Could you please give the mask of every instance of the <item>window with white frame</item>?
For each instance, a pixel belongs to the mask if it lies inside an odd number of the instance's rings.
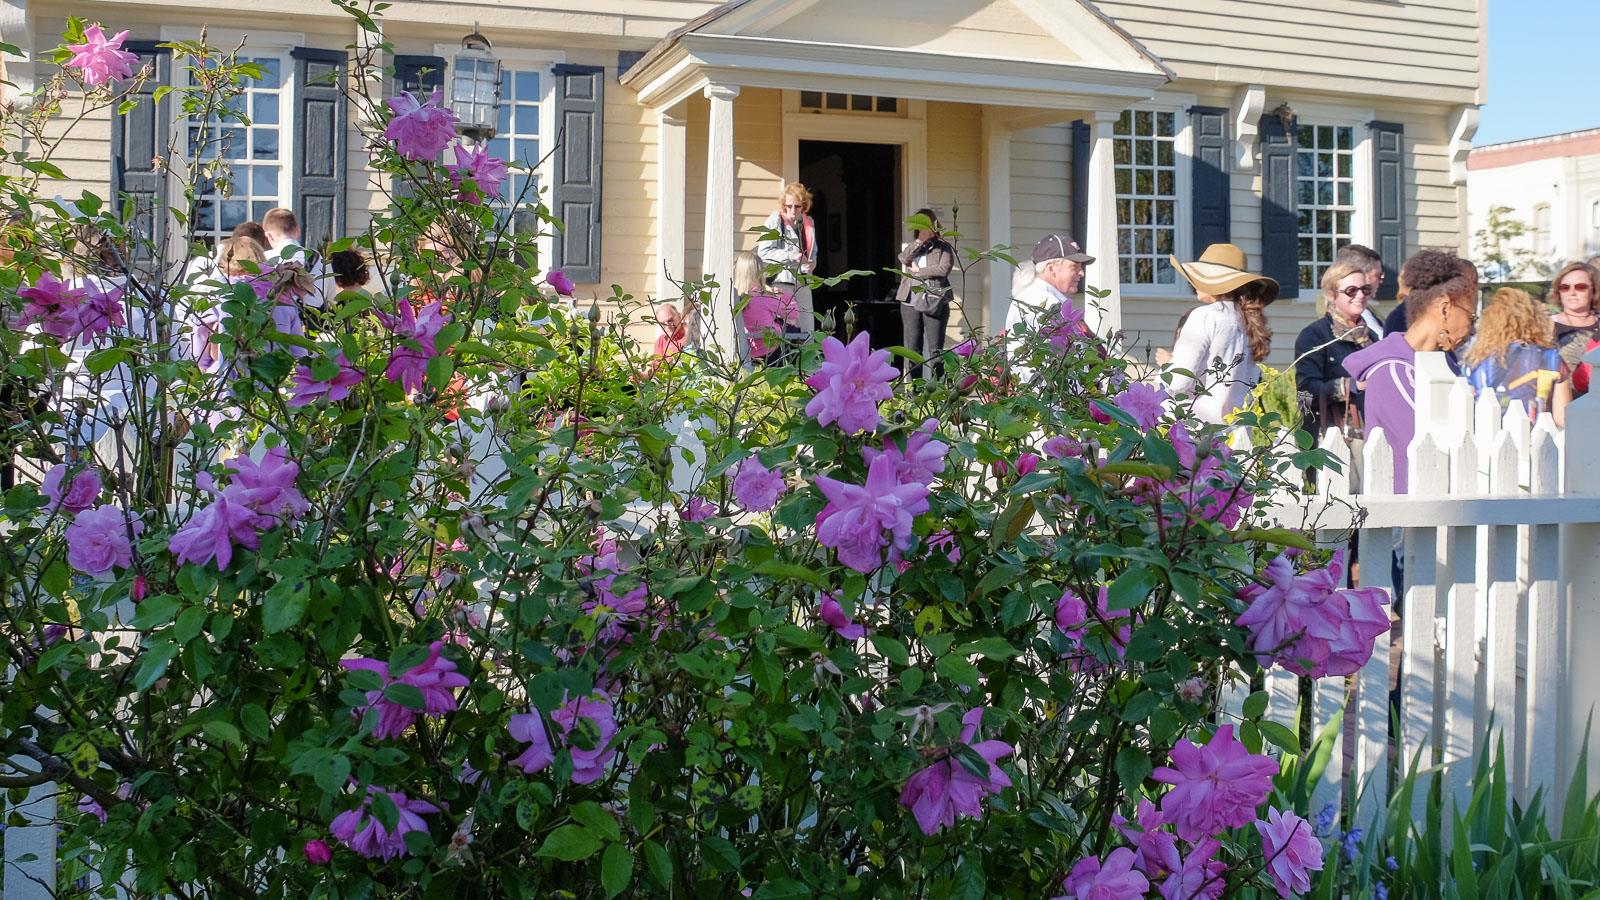
[[[1338,249],[1353,241],[1357,208],[1355,168],[1356,156],[1356,136],[1354,126],[1301,124],[1298,131],[1296,176],[1299,244],[1299,287],[1316,290],[1324,272],[1333,262]]]
[[[1600,199],[1590,201],[1590,223],[1589,252],[1593,253],[1600,249]]]
[[[1176,252],[1178,229],[1177,113],[1159,110],[1125,110],[1113,127],[1114,178],[1117,204],[1120,280],[1123,284],[1170,285],[1177,281],[1168,256]]]
[[[230,235],[234,227],[246,221],[260,222],[270,208],[289,205],[290,179],[287,164],[292,97],[286,79],[290,64],[283,55],[260,55],[243,56],[240,61],[259,66],[260,77],[243,79],[243,91],[229,101],[230,116],[215,114],[205,120],[189,119],[183,123],[190,157],[203,162],[220,159],[226,164],[217,177],[203,179],[197,187],[195,218],[196,239],[211,244]]]
[[[902,107],[896,97],[887,97],[814,91],[799,91],[799,108],[804,111],[900,113]]]
[[[1553,244],[1552,237],[1551,212],[1549,204],[1538,204],[1533,211],[1534,251],[1540,257],[1548,256],[1551,252]]]
[[[493,204],[498,212],[513,219],[515,231],[535,232],[539,225],[534,209],[538,201],[539,178],[536,170],[541,156],[545,88],[549,69],[544,67],[516,68],[504,67],[501,74],[501,93],[496,136],[488,142],[488,152],[512,165],[523,164],[529,171],[512,170],[503,190],[502,198]]]

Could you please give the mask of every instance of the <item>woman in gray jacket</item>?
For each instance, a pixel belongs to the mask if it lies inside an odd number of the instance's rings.
[[[918,209],[915,216],[925,218],[932,229],[915,228],[911,239],[898,256],[899,267],[904,273],[896,294],[900,307],[903,329],[903,346],[920,353],[926,362],[921,366],[906,362],[906,377],[923,377],[926,373],[936,377],[942,374],[942,363],[939,358],[944,348],[946,329],[949,320],[952,291],[949,277],[956,260],[954,248],[940,235],[940,225],[931,209]]]

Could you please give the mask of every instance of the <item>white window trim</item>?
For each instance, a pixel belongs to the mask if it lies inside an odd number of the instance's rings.
[[[1181,261],[1194,258],[1193,237],[1193,219],[1192,172],[1194,151],[1192,109],[1198,102],[1194,95],[1162,92],[1150,100],[1127,107],[1133,111],[1174,112],[1177,127],[1174,139],[1175,167],[1174,252]],[[1175,283],[1170,285],[1133,283],[1121,283],[1119,290],[1123,299],[1173,299],[1192,298],[1195,290],[1175,271]]]
[[[552,68],[566,62],[566,54],[562,51],[544,49],[496,46],[492,51],[504,69],[540,71],[543,89],[540,104],[540,146],[542,156],[554,148],[556,139],[555,102],[556,83]],[[447,105],[452,94],[454,70],[451,64],[461,49],[461,43],[434,43],[433,53],[445,61],[444,97]],[[554,213],[554,198],[552,193],[554,182],[553,155],[535,171],[539,186],[538,200]],[[541,222],[541,234],[535,241],[541,265],[547,269],[554,266],[554,236]]]
[[[304,34],[296,32],[252,31],[224,28],[206,28],[206,41],[213,47],[230,49],[241,46],[241,55],[249,57],[277,57],[280,61],[279,161],[281,165],[278,204],[293,210],[298,199],[294,194],[295,173],[298,169],[296,133],[294,129],[295,109],[299,96],[295,62],[291,55],[293,49],[305,46]],[[185,26],[161,26],[161,41],[167,42],[200,40],[203,29]],[[184,179],[170,179],[168,205],[182,209]],[[188,76],[175,59],[172,74],[174,86],[181,79],[187,84]],[[176,142],[176,146],[187,148],[185,133]],[[188,119],[177,119],[173,123],[183,128]],[[182,252],[187,257],[189,249],[183,248]]]
[[[799,111],[797,91],[785,91],[782,127],[783,152],[782,169],[783,181],[787,183],[799,180],[799,143],[803,140],[816,140],[892,144],[902,146],[901,193],[905,207],[904,214],[929,205],[928,190],[926,105],[920,101],[908,106],[906,118],[885,115],[877,116],[820,113]]]
[[[1371,247],[1375,244],[1373,215],[1375,204],[1373,170],[1374,144],[1369,126],[1377,117],[1374,109],[1288,99],[1290,106],[1294,109],[1299,125],[1351,127],[1354,144],[1353,170],[1355,209],[1352,219],[1351,242]],[[1319,287],[1301,288],[1293,303],[1315,304],[1322,293]],[[1298,259],[1298,230],[1296,243]]]

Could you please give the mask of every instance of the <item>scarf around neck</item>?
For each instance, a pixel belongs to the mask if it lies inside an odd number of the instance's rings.
[[[1359,347],[1366,347],[1372,340],[1372,335],[1362,318],[1352,320],[1342,317],[1338,311],[1330,308],[1329,315],[1333,324],[1333,338],[1337,341],[1347,341]]]

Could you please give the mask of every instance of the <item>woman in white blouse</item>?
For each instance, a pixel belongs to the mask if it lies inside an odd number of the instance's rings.
[[[1185,263],[1172,256],[1173,265],[1195,289],[1200,306],[1188,316],[1174,346],[1171,365],[1174,371],[1167,389],[1173,400],[1193,395],[1192,415],[1203,421],[1222,425],[1230,414],[1246,405],[1250,391],[1260,380],[1259,362],[1269,354],[1271,335],[1263,308],[1277,298],[1279,288],[1276,280],[1247,271],[1245,253],[1233,244],[1213,244],[1194,262]]]

